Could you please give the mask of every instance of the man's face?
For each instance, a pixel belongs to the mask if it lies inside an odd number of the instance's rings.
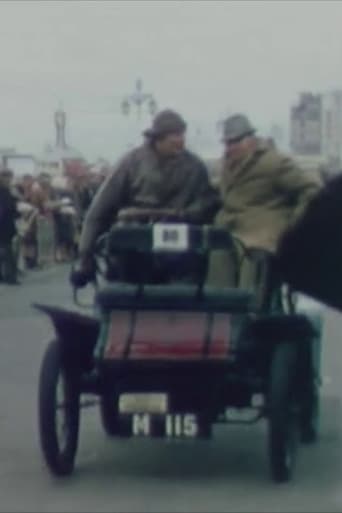
[[[177,155],[183,151],[185,146],[185,131],[180,133],[171,133],[164,136],[164,137],[157,140],[155,146],[157,152],[162,156],[169,157]]]
[[[249,137],[243,137],[243,138],[232,140],[224,140],[225,148],[225,156],[233,161],[238,161],[243,159],[253,150],[254,144],[253,138]]]

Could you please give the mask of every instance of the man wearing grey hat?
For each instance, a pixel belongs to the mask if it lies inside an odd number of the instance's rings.
[[[132,150],[121,159],[99,189],[87,213],[82,229],[79,246],[79,250],[81,261],[81,269],[87,269],[91,264],[94,244],[99,235],[109,228],[114,221],[119,210],[128,207],[134,207],[163,208],[180,215],[185,222],[196,223],[210,223],[218,209],[220,204],[218,194],[210,184],[206,167],[200,159],[185,148],[185,139],[186,123],[178,113],[168,109],[159,113],[155,118],[151,128],[143,132],[146,140],[143,145]]]
[[[297,167],[291,159],[283,155],[273,146],[255,136],[256,130],[245,115],[237,114],[226,119],[224,126],[223,141],[225,148],[222,164],[220,188],[222,207],[215,219],[215,224],[227,227],[233,236],[247,248],[260,248],[275,254],[281,236],[301,215],[310,201],[320,189],[320,182],[318,177]],[[241,254],[238,247],[232,252],[216,251],[212,253],[209,264],[208,283],[212,285],[252,285],[253,277],[253,263],[244,258],[241,270],[238,264]]]

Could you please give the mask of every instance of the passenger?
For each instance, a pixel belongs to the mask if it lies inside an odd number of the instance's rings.
[[[308,204],[321,188],[319,177],[298,168],[290,158],[281,154],[278,150],[267,142],[256,137],[254,128],[246,116],[239,113],[230,117],[225,121],[223,139],[225,146],[220,185],[221,198],[223,206],[216,216],[214,224],[227,227],[232,235],[241,241],[245,247],[262,249],[274,254],[283,233],[298,220]],[[241,250],[238,245],[231,251],[216,250],[211,253],[207,280],[208,284],[215,286],[255,286],[255,265],[246,257],[240,270]]]
[[[113,223],[119,210],[126,207],[141,206],[167,209],[182,217],[185,221],[193,223],[210,223],[218,209],[220,204],[218,194],[209,182],[208,172],[204,164],[200,159],[185,148],[185,141],[186,123],[179,114],[171,110],[163,110],[156,116],[150,129],[144,132],[147,141],[141,146],[134,149],[124,156],[105,180],[98,191],[87,213],[82,229],[79,246],[80,262],[80,271],[86,273],[92,266],[94,245],[99,235],[106,231]]]

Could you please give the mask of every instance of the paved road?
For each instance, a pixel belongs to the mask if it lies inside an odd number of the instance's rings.
[[[71,296],[66,283],[66,267],[58,267],[29,275],[21,287],[0,286],[0,324],[1,328],[0,391],[0,511],[66,512],[70,511],[193,512],[221,511],[226,512],[303,512],[342,512],[341,441],[342,419],[341,401],[342,395],[342,315],[327,310],[324,335],[323,372],[324,377],[321,436],[320,442],[314,447],[301,447],[294,482],[283,485],[275,485],[269,480],[266,446],[266,426],[263,422],[251,427],[216,427],[215,436],[210,442],[184,443],[167,443],[160,441],[111,441],[103,434],[96,407],[82,413],[80,445],[75,475],[65,480],[57,480],[49,475],[42,460],[37,437],[36,403],[38,374],[42,355],[52,332],[47,319],[30,308],[30,301],[47,300],[58,303],[71,304]]]

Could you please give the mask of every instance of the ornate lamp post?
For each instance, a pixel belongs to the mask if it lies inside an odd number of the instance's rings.
[[[157,105],[156,101],[154,97],[151,93],[145,93],[143,90],[143,84],[141,79],[137,79],[135,86],[135,89],[132,94],[125,96],[121,104],[121,109],[124,116],[128,117],[132,108],[135,108],[137,116],[136,125],[134,132],[136,132],[135,136],[133,136],[133,141],[129,144],[128,148],[134,147],[134,144],[138,142],[141,136],[143,107],[147,107],[147,112],[152,116],[154,116],[157,110]]]
[[[122,112],[125,116],[128,116],[132,107],[135,107],[137,110],[137,115],[139,122],[141,118],[142,108],[146,103],[149,114],[153,117],[157,110],[157,105],[156,101],[154,97],[151,93],[147,93],[143,92],[143,84],[141,79],[137,79],[135,86],[135,89],[132,94],[125,96],[121,104],[121,108]]]

